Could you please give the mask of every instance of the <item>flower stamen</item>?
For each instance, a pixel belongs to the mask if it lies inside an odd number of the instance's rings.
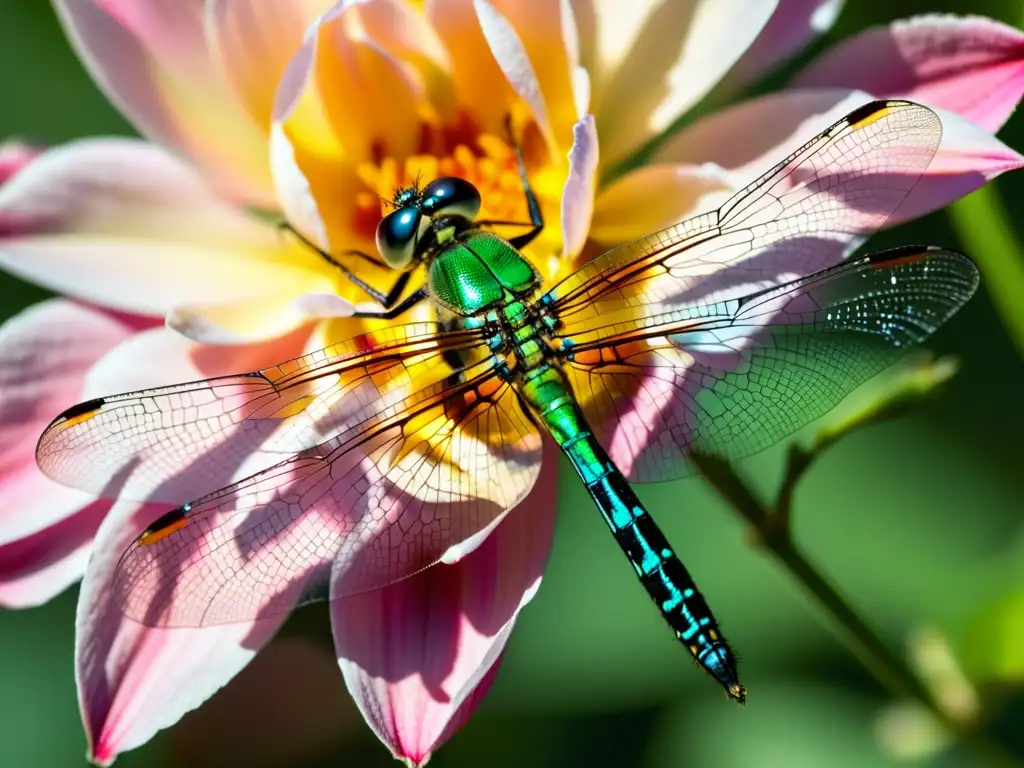
[[[447,155],[417,154],[400,161],[392,156],[384,157],[378,164],[364,163],[357,168],[357,174],[368,189],[357,194],[353,228],[361,234],[369,238],[373,236],[377,221],[387,212],[387,202],[393,199],[396,190],[448,176],[460,177],[475,185],[482,195],[483,204],[479,218],[528,222],[529,220],[513,150],[507,143],[492,135],[482,134],[476,138],[476,149],[465,143],[457,144]]]

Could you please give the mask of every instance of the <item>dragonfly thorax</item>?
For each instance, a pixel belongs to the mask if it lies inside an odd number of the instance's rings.
[[[427,289],[431,297],[441,306],[457,316],[466,317],[479,316],[508,303],[508,296],[517,299],[533,295],[540,283],[540,277],[529,262],[505,240],[491,233],[473,229],[455,237],[451,243],[436,252],[428,268]]]

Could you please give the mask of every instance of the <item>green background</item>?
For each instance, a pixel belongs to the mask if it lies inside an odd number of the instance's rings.
[[[678,647],[642,594],[591,504],[563,467],[555,548],[542,590],[518,622],[493,689],[468,725],[432,759],[432,766],[693,765],[705,759],[724,766],[882,766],[893,762],[875,738],[875,724],[892,701],[847,650],[817,607],[772,559],[747,545],[742,521],[698,479],[639,490],[695,574],[743,659],[750,702],[744,711],[727,703]],[[978,297],[934,338],[933,351],[958,355],[964,367],[945,392],[905,417],[856,432],[825,454],[800,487],[795,506],[796,540],[901,654],[909,633],[926,626],[945,632],[967,670],[983,681],[987,735],[1011,752],[1024,757],[1024,702],[1015,694],[1024,643],[1024,530],[1021,525],[1024,368],[984,285]],[[140,750],[122,756],[118,765],[392,765],[391,758],[361,721],[334,666],[325,609],[309,609],[294,618],[274,644],[221,693]],[[73,677],[74,589],[41,609],[0,614],[0,765],[71,766],[83,764],[84,739],[77,711]],[[49,5],[41,0],[4,0],[0,16],[0,132],[50,144],[93,134],[132,134],[132,130],[96,90],[68,47]],[[963,248],[997,275],[1024,268],[986,226],[955,230],[947,213],[939,213],[877,236],[872,247],[921,241]],[[862,28],[915,13],[941,10],[980,13],[1015,24],[1024,20],[1019,0],[849,4],[833,31],[799,60]],[[759,491],[770,493],[780,478],[783,453],[776,448],[741,465]],[[0,318],[45,296],[34,287],[0,274]],[[1024,174],[1011,175],[995,184],[1012,219],[1024,205]],[[985,763],[965,746],[930,756],[927,764],[975,766]],[[1011,146],[1024,149],[1024,117],[1017,115],[999,135]],[[962,209],[962,219],[977,218],[977,207]],[[779,74],[762,88],[784,81]]]

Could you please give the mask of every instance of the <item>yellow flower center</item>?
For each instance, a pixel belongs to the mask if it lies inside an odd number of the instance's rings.
[[[385,155],[360,165],[355,171],[367,189],[358,193],[351,227],[360,236],[372,241],[378,221],[391,210],[385,201],[391,200],[398,189],[428,183],[437,178],[453,176],[467,180],[477,188],[482,198],[479,220],[509,221],[522,223],[521,227],[497,227],[499,234],[510,237],[528,230],[531,225],[513,146],[506,140],[495,135],[478,132],[468,119],[462,118],[449,125],[424,124],[419,153],[403,158]],[[545,214],[545,232],[526,256],[544,261],[556,254],[560,246],[558,210],[565,170],[552,167],[539,141],[539,133],[534,125],[527,125],[524,131],[526,142],[522,151],[530,184]]]
[[[494,226],[495,232],[507,238],[530,231],[531,224],[514,148],[509,142],[492,134],[480,133],[465,119],[448,126],[425,125],[419,153],[401,158],[382,153],[358,166],[355,173],[366,188],[357,192],[351,222],[351,231],[372,243],[378,222],[392,209],[388,203],[399,189],[415,185],[421,186],[437,178],[452,176],[467,180],[480,191],[482,204],[478,219],[518,223],[513,226]],[[527,136],[522,151],[529,181],[545,217],[544,231],[524,252],[548,282],[560,268],[561,233],[559,223],[561,194],[567,168],[552,165],[535,126],[530,125],[524,132]],[[398,323],[433,319],[433,312],[427,301],[421,304],[397,321],[366,321],[357,327],[365,330]],[[381,290],[389,283],[376,268],[368,268],[365,262],[350,260],[347,265]],[[331,322],[327,335],[333,342],[359,332],[348,320]],[[365,302],[365,298],[349,286],[339,288],[352,300]],[[407,290],[406,295],[422,283],[415,278]]]
[[[453,176],[462,178],[473,184],[480,192],[483,203],[479,218],[530,223],[513,149],[496,137],[484,134],[477,137],[477,152],[469,144],[459,143],[448,155],[419,154],[411,156],[402,161],[392,157],[386,157],[378,164],[363,164],[356,171],[369,190],[357,194],[354,228],[361,234],[372,238],[377,221],[390,210],[384,201],[392,199],[396,190],[416,184],[422,185],[437,178]]]

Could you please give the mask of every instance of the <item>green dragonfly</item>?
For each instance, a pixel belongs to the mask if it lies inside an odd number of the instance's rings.
[[[482,537],[528,494],[539,474],[544,431],[567,456],[659,611],[696,661],[738,703],[746,700],[733,652],[696,584],[628,483],[676,479],[691,472],[691,450],[733,459],[761,450],[823,414],[943,323],[969,299],[978,284],[977,269],[964,255],[932,246],[906,247],[833,264],[883,224],[912,190],[940,144],[941,123],[930,109],[905,101],[878,101],[853,111],[713,211],[601,255],[542,294],[538,274],[519,251],[544,225],[520,162],[531,230],[506,241],[479,219],[480,195],[465,179],[445,178],[401,191],[376,231],[380,258],[402,276],[385,296],[364,285],[383,305],[376,316],[397,317],[419,300],[433,303],[439,322],[395,324],[261,371],[95,399],[66,410],[41,435],[38,463],[54,480],[99,494],[181,504],[149,525],[121,557],[112,595],[129,619],[156,626],[200,626],[265,618],[309,602],[375,590],[447,559],[456,546]],[[398,301],[410,274],[424,272],[423,287]]]

